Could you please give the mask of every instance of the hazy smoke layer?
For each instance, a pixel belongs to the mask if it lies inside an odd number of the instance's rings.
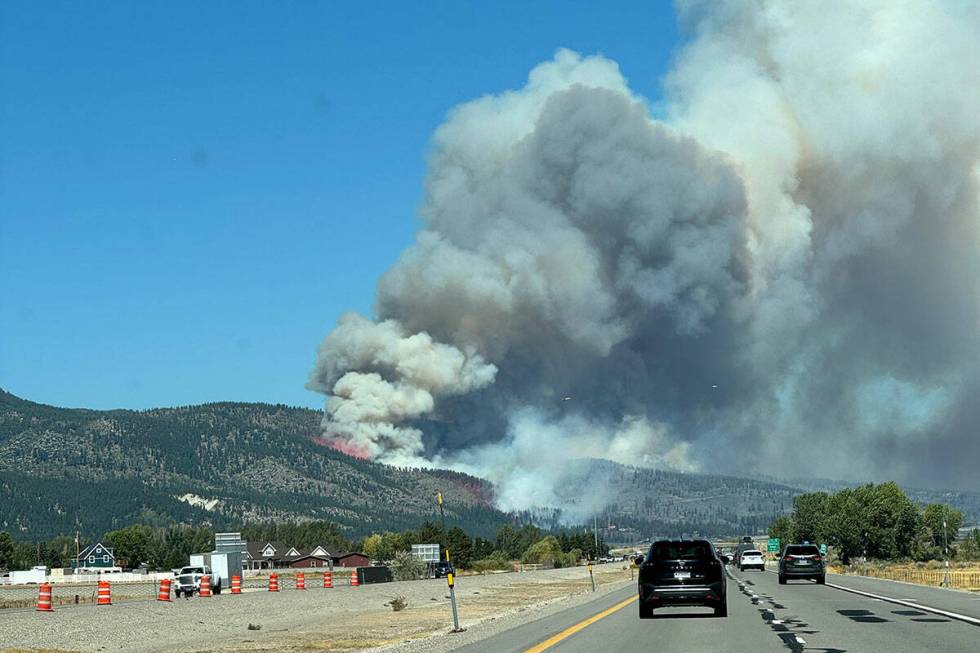
[[[458,106],[436,133],[421,216],[426,228],[379,284],[375,321],[347,314],[322,345],[309,387],[327,394],[325,433],[347,452],[394,462],[437,461],[495,479],[504,508],[559,503],[564,461],[589,456],[648,466],[853,478],[894,477],[908,483],[970,486],[980,457],[980,169],[980,12],[973,3],[895,2],[812,3],[718,2],[683,2],[679,18],[691,36],[667,80],[659,121],[628,87],[614,62],[564,51],[532,70],[526,87]]]

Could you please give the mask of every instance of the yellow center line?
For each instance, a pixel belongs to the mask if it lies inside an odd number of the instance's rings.
[[[594,623],[624,608],[639,598],[635,595],[617,604],[572,626],[531,648],[525,650],[523,653],[540,653],[550,648]]]

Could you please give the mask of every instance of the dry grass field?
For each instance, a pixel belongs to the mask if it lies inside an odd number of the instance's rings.
[[[917,564],[864,565],[860,566],[854,565],[843,571],[838,567],[831,567],[829,571],[851,575],[858,575],[932,586],[943,586],[946,571],[940,563]],[[980,592],[980,563],[962,563],[951,565],[949,576],[949,588]]]

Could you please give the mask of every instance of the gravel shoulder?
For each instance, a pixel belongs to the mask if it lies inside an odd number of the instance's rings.
[[[270,592],[254,591],[235,596],[226,593],[210,598],[179,599],[172,602],[132,601],[111,606],[72,606],[41,614],[30,610],[0,611],[0,652],[7,649],[79,651],[220,651],[224,653],[266,651],[359,651],[367,649],[405,653],[448,650],[545,614],[547,609],[563,609],[577,601],[586,602],[594,597],[585,567],[457,578],[456,589],[461,624],[466,633],[449,635],[452,623],[445,579],[299,591]],[[600,592],[622,588],[630,579],[620,563],[595,567]],[[408,607],[395,613],[387,603],[398,596],[404,597]]]

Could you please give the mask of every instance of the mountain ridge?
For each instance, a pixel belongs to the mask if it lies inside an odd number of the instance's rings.
[[[696,532],[705,535],[749,533],[763,531],[774,516],[789,511],[794,495],[828,486],[829,482],[800,480],[798,484],[717,474],[688,474],[628,466],[601,459],[575,461],[569,481],[560,488],[567,508],[508,514],[493,507],[493,486],[483,479],[450,470],[394,467],[349,456],[322,444],[319,410],[253,402],[221,402],[167,408],[100,410],[56,407],[26,400],[0,389],[0,528],[21,537],[40,538],[82,530],[97,534],[137,522],[154,525],[209,524],[222,529],[263,521],[323,519],[337,522],[351,538],[377,531],[415,528],[424,520],[439,520],[435,493],[444,493],[447,525],[460,525],[473,535],[490,537],[501,524],[532,520],[555,527],[592,520],[593,514],[622,534],[673,536]],[[962,509],[968,522],[980,521],[980,493],[955,493],[953,504]],[[951,492],[915,490],[912,498],[924,502],[940,500]]]

